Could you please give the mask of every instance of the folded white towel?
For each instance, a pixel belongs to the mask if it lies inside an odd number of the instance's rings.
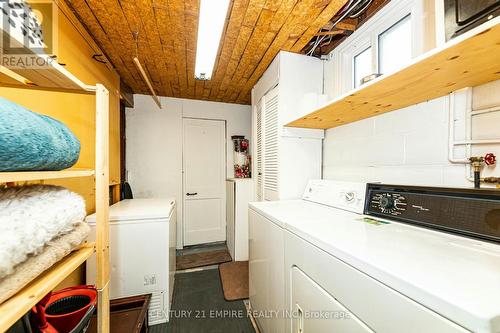
[[[83,220],[86,214],[85,203],[81,196],[62,187],[47,185],[30,185],[5,188],[0,190],[0,279],[13,272],[14,266],[26,260],[28,255],[39,253],[48,242],[56,237],[71,231],[77,223]]]
[[[38,255],[28,256],[28,259],[15,267],[15,272],[0,280],[0,304],[9,298],[38,276],[43,272],[62,259],[72,251],[80,247],[87,237],[90,231],[90,228],[85,221],[76,225],[74,230],[69,233],[56,238],[47,243]]]
[[[72,251],[80,247],[89,234],[90,228],[87,223],[83,222],[76,225],[74,230],[64,235],[55,238],[49,242],[43,248],[37,256],[28,256],[27,260],[17,265],[14,272],[0,280],[0,304],[16,293],[39,275],[66,256]]]

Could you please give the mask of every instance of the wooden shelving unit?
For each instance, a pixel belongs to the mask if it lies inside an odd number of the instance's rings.
[[[109,333],[109,223],[108,219],[109,197],[109,92],[102,84],[90,85],[85,84],[59,64],[53,60],[48,68],[36,68],[10,69],[0,66],[0,86],[9,87],[46,90],[96,95],[96,153],[94,170],[88,169],[70,169],[59,171],[22,172],[6,172],[0,173],[0,183],[12,183],[17,182],[95,176],[96,220],[96,243],[85,246],[71,254],[46,271],[22,290],[5,302],[0,305],[0,331],[3,332],[59,283],[90,257],[95,251],[97,258],[97,268],[96,285],[98,292],[98,333]],[[39,55],[36,57],[45,58],[47,56]]]
[[[500,79],[500,16],[435,49],[430,51],[418,57],[408,66],[396,72],[382,76],[350,92],[332,100],[303,117],[289,123],[285,126],[294,127],[324,129],[331,128],[402,108],[442,96],[463,88],[474,86]]]
[[[74,251],[42,274],[15,295],[0,305],[0,332],[4,332],[18,320],[22,316],[27,312],[42,298],[52,290],[77,268],[87,260],[95,251],[95,243],[84,244],[79,250]]]
[[[68,170],[56,171],[37,171],[15,172],[0,172],[0,183],[9,183],[14,182],[33,181],[43,180],[58,179],[68,178],[85,177],[89,177],[95,174],[94,170],[90,169],[66,169]]]
[[[45,55],[38,55],[34,54],[33,56],[40,59],[40,63],[50,63],[50,67],[34,69],[24,68],[16,68],[10,69],[0,65],[0,83],[5,86],[38,87],[44,89],[71,91],[90,94],[93,90],[89,90],[89,86],[85,84],[67,70],[56,61]]]

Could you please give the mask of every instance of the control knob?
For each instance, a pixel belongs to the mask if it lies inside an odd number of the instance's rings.
[[[372,202],[382,213],[386,214],[397,215],[401,215],[406,209],[407,203],[405,197],[400,194],[394,193],[395,194],[389,193],[382,193],[377,195],[373,198]]]
[[[379,203],[380,208],[384,211],[389,211],[395,208],[396,206],[396,204],[394,198],[388,194],[385,194],[380,198]]]
[[[355,192],[349,191],[351,192],[345,192],[344,195],[345,200],[350,203],[354,201],[356,199],[356,195]]]

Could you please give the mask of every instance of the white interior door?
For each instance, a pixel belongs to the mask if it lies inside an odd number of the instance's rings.
[[[186,246],[227,240],[226,239],[225,177],[226,173],[225,150],[225,121],[184,118],[183,123],[183,180],[184,202],[184,245]]]

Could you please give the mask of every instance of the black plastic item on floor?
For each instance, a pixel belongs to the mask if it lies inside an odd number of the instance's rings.
[[[247,316],[247,312],[243,301],[235,301],[229,302],[224,300],[218,269],[211,269],[196,272],[176,274],[175,281],[173,302],[171,312],[171,317],[169,323],[150,327],[149,333],[256,333],[250,320]]]
[[[121,200],[128,199],[133,199],[133,195],[131,187],[129,183],[127,182],[122,182],[120,186],[120,198]]]

